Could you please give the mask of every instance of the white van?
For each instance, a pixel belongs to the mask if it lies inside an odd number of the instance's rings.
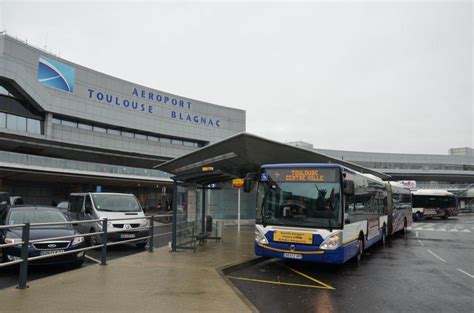
[[[145,237],[149,234],[147,229],[132,231],[136,228],[148,226],[148,222],[138,200],[133,194],[111,193],[99,193],[70,193],[67,214],[71,221],[81,221],[108,218],[108,219],[144,217],[140,219],[112,221],[107,222],[107,231],[115,231],[107,236],[107,241],[117,241]],[[102,231],[102,222],[96,222],[92,223],[81,223],[75,226],[80,233],[92,233]],[[87,237],[91,245],[101,244],[100,235]],[[148,244],[146,239],[143,241],[136,241],[136,247],[143,248]]]

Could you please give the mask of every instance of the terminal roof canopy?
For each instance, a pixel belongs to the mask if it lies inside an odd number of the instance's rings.
[[[249,133],[241,133],[228,138],[159,165],[157,168],[163,171],[174,174],[178,180],[203,184],[208,184],[237,177],[245,177],[246,173],[257,172],[262,164],[285,163],[335,163],[340,164],[357,171],[374,175],[382,179],[387,180],[390,176],[364,167],[319,153],[315,151],[293,146],[263,138]],[[202,167],[213,167],[215,171],[209,172],[202,172]]]

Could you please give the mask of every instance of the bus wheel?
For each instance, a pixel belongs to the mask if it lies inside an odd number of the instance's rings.
[[[404,221],[404,225],[403,228],[402,233],[404,237],[404,239],[407,239],[408,232],[407,229],[407,221],[405,217]]]
[[[381,246],[385,246],[386,244],[386,227],[385,224],[382,230],[382,237],[380,243],[381,241]]]
[[[445,220],[447,220],[449,216],[449,215],[448,211],[445,211],[443,216],[441,218]]]
[[[360,237],[358,241],[358,246],[356,258],[357,263],[359,263],[361,260],[363,255],[364,249],[364,242],[363,237]]]
[[[422,217],[420,212],[416,212],[415,217],[416,220],[420,220],[421,218]]]

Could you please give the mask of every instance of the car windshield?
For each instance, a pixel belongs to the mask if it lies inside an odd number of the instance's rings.
[[[101,194],[94,194],[92,196],[96,209],[100,211],[121,212],[141,212],[141,207],[136,199],[133,195]]]
[[[55,210],[36,208],[38,209],[24,209],[12,210],[9,215],[8,220],[8,224],[10,225],[28,223],[47,223],[64,222],[68,222],[64,216],[61,212]]]
[[[294,178],[294,173],[287,173],[283,170],[279,170],[274,173],[264,173],[259,185],[257,198],[257,222],[267,225],[292,226],[323,228],[340,227],[341,222],[341,208],[340,183],[336,182],[339,177],[333,173],[326,173],[326,177],[321,176],[319,171],[316,175],[320,175],[320,180],[326,180],[329,182],[319,182],[308,178],[310,174]]]

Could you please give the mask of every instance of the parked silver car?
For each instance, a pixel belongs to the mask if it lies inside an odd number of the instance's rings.
[[[138,200],[133,194],[109,193],[74,193],[69,196],[68,210],[67,214],[70,220],[75,221],[83,221],[107,218],[108,219],[144,217],[141,219],[136,219],[113,221],[109,221],[107,225],[108,231],[113,232],[108,234],[107,241],[117,241],[144,237],[148,236],[148,229],[132,230],[135,228],[139,228],[148,226],[148,221]],[[82,233],[92,233],[102,231],[102,222],[94,222],[92,223],[81,223],[77,224],[76,229]],[[90,246],[91,245],[101,244],[100,235],[88,236]],[[135,243],[137,247],[144,248],[147,243],[147,239]]]

